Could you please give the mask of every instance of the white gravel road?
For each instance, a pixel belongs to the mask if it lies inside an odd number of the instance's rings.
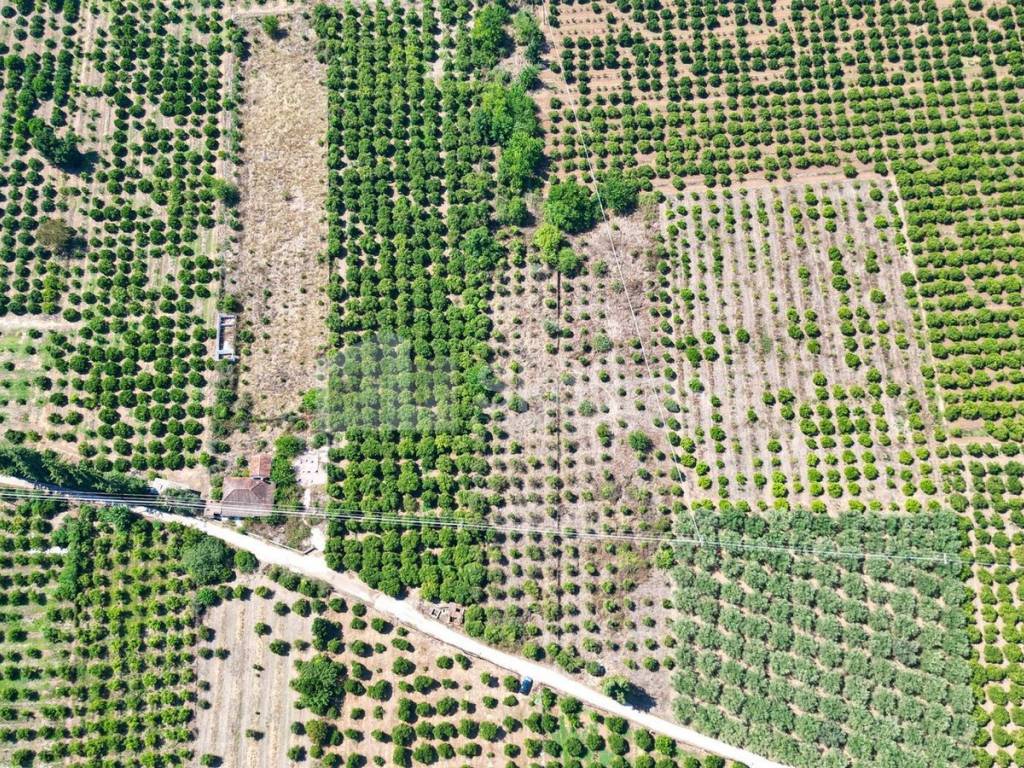
[[[331,570],[320,553],[303,554],[243,533],[233,527],[206,519],[175,515],[136,505],[132,510],[150,519],[192,527],[220,539],[234,548],[252,552],[262,564],[282,566],[304,576],[323,580],[343,596],[372,605],[374,609],[413,629],[522,677],[531,677],[535,683],[572,696],[602,711],[618,716],[658,734],[662,734],[692,748],[742,763],[751,768],[789,768],[778,763],[629,706],[621,704],[600,692],[556,670],[491,647],[419,612],[408,602],[395,599],[371,589],[355,577]],[[10,477],[0,476],[0,484],[26,490],[43,486]],[[75,492],[48,486],[50,490],[75,498]]]
[[[781,764],[618,702],[596,690],[556,670],[491,647],[419,612],[408,602],[392,598],[369,588],[356,578],[330,569],[318,553],[302,554],[245,534],[231,527],[203,519],[185,517],[135,508],[147,517],[197,528],[235,548],[249,551],[263,563],[282,566],[302,575],[323,580],[341,594],[372,606],[376,610],[409,627],[518,675],[531,677],[535,683],[572,696],[600,710],[626,719],[657,734],[662,734],[692,748],[740,762],[752,768],[788,768]]]

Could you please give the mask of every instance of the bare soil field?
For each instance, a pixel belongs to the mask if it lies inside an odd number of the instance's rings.
[[[209,683],[209,690],[200,694],[211,706],[197,710],[197,753],[222,756],[224,768],[275,768],[288,763],[287,749],[300,741],[289,730],[292,721],[303,719],[303,713],[293,707],[299,696],[288,684],[294,674],[294,660],[308,657],[312,652],[300,652],[294,646],[287,657],[269,651],[269,643],[256,636],[255,626],[261,622],[271,626],[270,637],[292,643],[309,637],[313,620],[291,612],[281,617],[273,609],[276,600],[259,598],[254,593],[249,599],[227,601],[208,611],[203,622],[214,630],[214,638],[208,645],[213,649],[226,648],[230,652],[227,658],[198,659],[198,678]],[[261,585],[277,591],[281,588],[264,577],[254,576],[241,579],[244,585],[254,590]],[[258,740],[245,736],[249,729],[264,735]],[[297,596],[286,595],[284,599],[290,604]]]
[[[326,160],[324,143],[327,110],[324,67],[316,60],[314,35],[301,15],[293,15],[284,23],[285,35],[273,40],[262,31],[254,18],[243,22],[250,31],[251,55],[244,65],[244,102],[241,109],[244,155],[240,176],[242,234],[236,252],[227,258],[225,289],[240,298],[243,305],[242,321],[253,337],[240,376],[239,394],[252,397],[254,424],[276,418],[296,408],[303,392],[315,385],[316,366],[326,334],[327,299],[322,292],[328,281],[328,267],[322,256],[325,243]]]

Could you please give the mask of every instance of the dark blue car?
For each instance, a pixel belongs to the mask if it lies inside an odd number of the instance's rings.
[[[519,688],[519,692],[522,694],[529,694],[532,688],[533,684],[533,680],[529,677],[522,678]]]

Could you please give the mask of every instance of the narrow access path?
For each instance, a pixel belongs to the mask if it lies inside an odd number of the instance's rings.
[[[0,317],[0,332],[27,330],[54,331],[71,331],[77,326],[58,315],[19,315],[9,314]]]
[[[308,11],[312,8],[312,4],[303,3],[297,4],[273,6],[253,7],[230,9],[225,12],[225,18],[233,20],[248,18],[260,18],[273,15],[284,16],[296,14]]]
[[[627,705],[622,704],[594,689],[556,670],[491,647],[417,611],[409,602],[393,598],[370,588],[355,577],[329,568],[322,555],[301,553],[241,532],[235,528],[203,518],[171,514],[142,505],[130,506],[133,512],[151,520],[194,528],[223,541],[234,548],[250,552],[263,564],[281,566],[304,576],[322,580],[342,595],[365,603],[381,613],[411,628],[473,656],[482,659],[521,677],[531,677],[535,683],[574,697],[595,708],[622,718],[658,734],[664,735],[688,747],[742,763],[751,768],[789,768],[781,764]],[[72,500],[90,503],[103,503],[88,494],[0,475],[0,486],[39,490],[43,488]]]

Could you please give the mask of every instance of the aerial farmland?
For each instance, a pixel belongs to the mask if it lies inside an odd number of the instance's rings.
[[[515,768],[1011,768],[1024,765],[1023,599],[1018,582],[1024,550],[1024,110],[1024,6],[1015,0],[614,0],[575,1],[17,0],[0,6],[0,764],[22,768],[476,766]]]

